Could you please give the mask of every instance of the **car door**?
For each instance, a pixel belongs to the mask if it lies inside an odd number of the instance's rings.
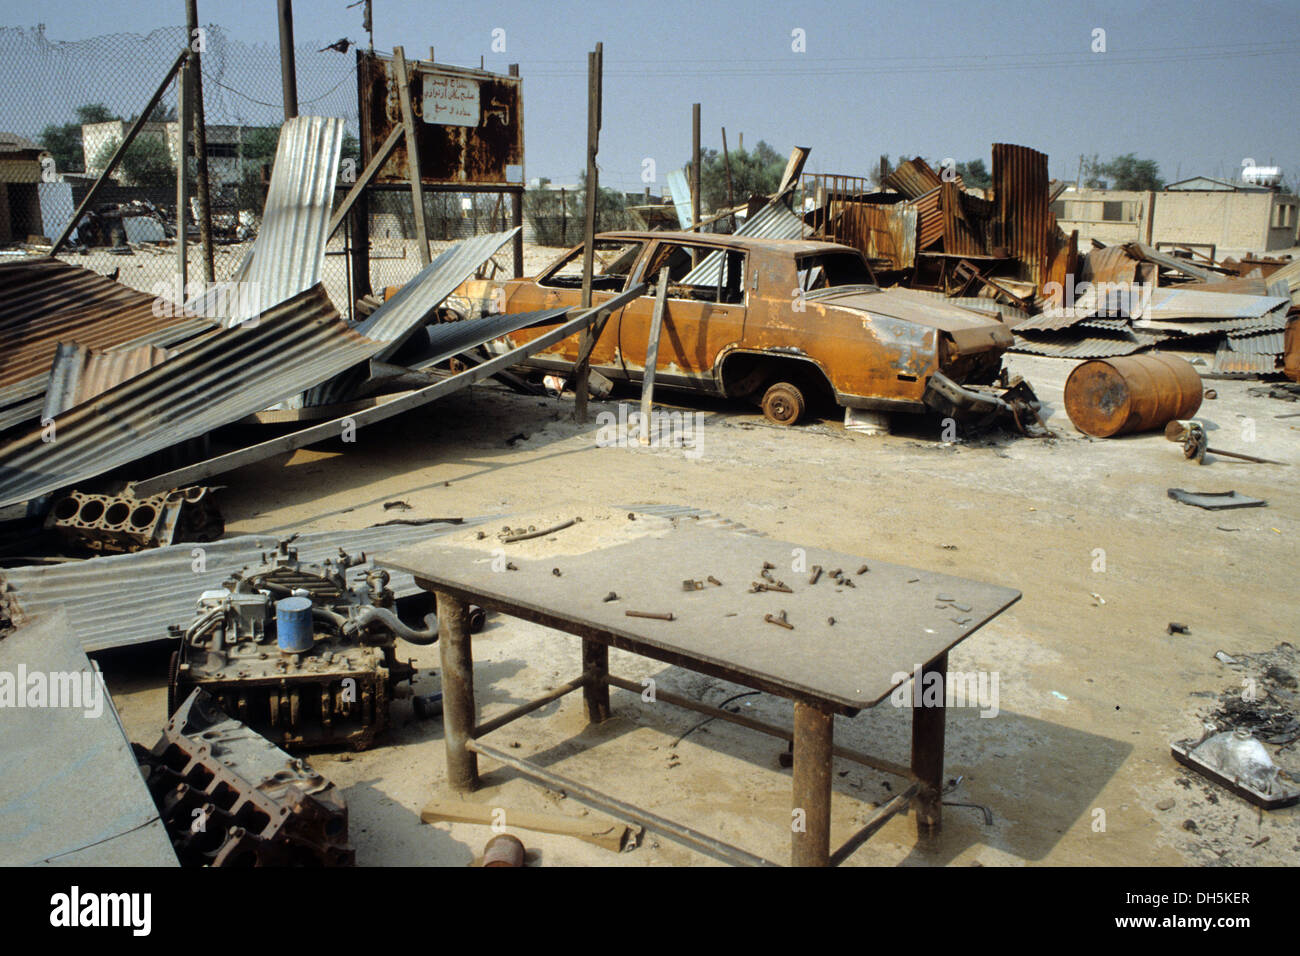
[[[713,371],[715,357],[722,348],[741,339],[745,323],[747,293],[744,280],[747,260],[744,250],[666,240],[651,251],[641,280],[647,284],[647,292],[623,308],[618,330],[619,355],[624,376],[638,382],[644,373],[660,268],[669,268],[669,283],[658,347],[656,382],[715,391]]]

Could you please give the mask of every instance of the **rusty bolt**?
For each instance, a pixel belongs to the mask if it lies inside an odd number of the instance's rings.
[[[609,602],[614,601],[618,599],[618,595],[614,591],[610,591],[603,599],[604,602]]]
[[[708,582],[716,586],[722,586],[722,582],[715,577],[710,574],[706,579]]]
[[[675,619],[672,612],[664,613],[636,611],[632,610],[626,610],[624,616],[657,620],[671,621]]]
[[[764,620],[769,623],[779,626],[786,629],[793,630],[793,626],[784,617],[784,610],[781,617],[775,617],[769,613],[764,615]]]
[[[823,572],[821,565],[814,565],[809,580],[809,585],[816,584]]]
[[[859,575],[869,572],[869,566],[865,564],[858,569],[856,573]]]

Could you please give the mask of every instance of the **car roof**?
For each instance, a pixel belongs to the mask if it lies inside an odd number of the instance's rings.
[[[665,240],[693,244],[715,245],[733,249],[761,249],[787,252],[799,255],[821,252],[840,251],[858,252],[851,247],[841,244],[810,240],[777,239],[684,231],[643,231],[628,230],[598,233],[597,239],[638,240]]]

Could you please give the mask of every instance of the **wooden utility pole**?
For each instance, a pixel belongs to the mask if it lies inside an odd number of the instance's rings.
[[[729,161],[729,157],[725,127],[721,127],[721,131],[727,187],[727,200],[728,208],[734,208],[735,205],[734,200],[732,175]]]
[[[523,240],[523,186],[512,191],[511,225],[517,228],[513,241],[514,277],[521,278],[524,273]],[[508,74],[513,77],[519,77],[519,64],[509,64],[508,69]],[[521,182],[523,178],[521,170]]]
[[[701,166],[700,151],[700,103],[695,103],[692,108],[692,170],[691,191],[692,213],[692,231],[698,231],[701,217],[700,198]]]
[[[190,52],[189,61],[193,107],[191,114],[196,162],[196,196],[199,207],[199,229],[205,281],[210,284],[215,281],[213,244],[211,233],[211,211],[206,144],[205,113],[203,95],[201,57],[197,8],[197,0],[186,0],[188,43]]]
[[[598,153],[601,110],[603,63],[603,43],[597,43],[595,51],[589,54],[588,127],[583,264],[581,306],[588,310],[592,304],[592,285],[594,262],[594,243],[599,192],[596,159]],[[581,424],[586,424],[590,365],[589,356],[599,331],[587,325],[581,336],[580,361],[576,371],[574,420]]]
[[[187,242],[188,211],[187,152],[189,133],[190,104],[189,99],[189,65],[183,65],[177,73],[178,101],[177,119],[180,142],[179,146],[176,191],[177,213],[177,228],[176,245],[181,305],[186,300],[185,289],[188,281]]]
[[[393,62],[398,82],[400,105],[405,131],[406,154],[413,206],[414,222],[419,247],[421,266],[430,265],[429,237],[426,224],[420,158],[414,114],[411,97],[409,76],[402,46],[394,46],[393,51]]]
[[[295,53],[293,42],[293,17],[291,0],[278,0],[279,39],[281,60],[283,106],[286,120],[296,117],[298,113],[298,100],[296,78]]]

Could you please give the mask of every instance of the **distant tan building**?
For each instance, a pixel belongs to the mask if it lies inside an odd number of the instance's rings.
[[[25,242],[30,234],[43,234],[39,188],[42,178],[42,158],[50,155],[41,146],[15,134],[0,132],[0,243]]]
[[[243,137],[257,127],[206,125],[206,144],[210,181],[215,185],[232,184],[240,181]],[[84,168],[88,174],[97,175],[104,166],[98,161],[104,156],[106,143],[119,143],[124,139],[130,124],[122,119],[86,125],[81,126]],[[182,148],[178,122],[150,122],[144,123],[136,139],[151,138],[166,144],[173,167],[177,162]],[[120,166],[112,178],[121,181]]]
[[[1221,258],[1251,252],[1266,252],[1300,245],[1300,198],[1277,188],[1205,177],[1197,177],[1170,184],[1158,192],[1067,188],[1051,206],[1061,228],[1067,232],[1077,229],[1082,244],[1093,238],[1107,244],[1139,240],[1159,246],[1186,244],[1199,247]]]

